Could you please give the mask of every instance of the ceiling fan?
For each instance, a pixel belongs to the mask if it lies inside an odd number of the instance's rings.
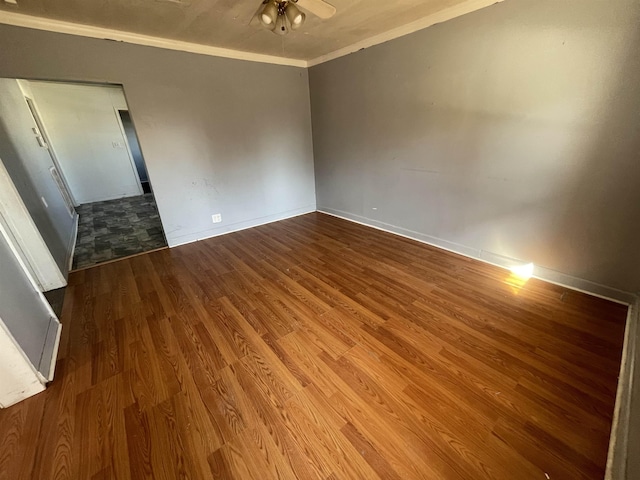
[[[263,0],[256,13],[251,20],[250,25],[261,25],[265,28],[279,35],[286,35],[291,30],[295,30],[301,27],[304,23],[306,16],[298,7],[322,19],[328,19],[335,15],[337,9],[330,4],[322,0]]]

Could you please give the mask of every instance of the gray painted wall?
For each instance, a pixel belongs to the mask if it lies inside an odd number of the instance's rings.
[[[458,251],[488,252],[528,262],[578,278],[632,292],[640,291],[640,271],[633,267],[640,261],[640,186],[640,57],[637,53],[640,18],[640,3],[635,0],[512,0],[310,69],[317,208],[432,240]]]
[[[131,116],[134,121],[168,242],[173,245],[315,209],[315,195],[309,95],[307,71],[303,69],[224,59],[101,40],[83,38],[0,25],[0,76],[33,79],[104,82],[123,84]],[[214,226],[210,216],[215,213],[222,213],[223,223]]]
[[[36,125],[16,80],[0,78],[0,157],[41,235],[62,273],[66,276],[75,219],[69,215],[62,196],[48,169],[54,165],[46,149],[40,147],[32,130]],[[48,207],[41,201],[41,197],[45,197]]]

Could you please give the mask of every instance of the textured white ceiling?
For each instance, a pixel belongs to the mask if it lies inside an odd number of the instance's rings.
[[[322,20],[309,13],[302,28],[284,37],[278,36],[260,27],[252,27],[249,23],[262,0],[181,0],[134,0],[18,0],[17,6],[0,1],[0,23],[15,23],[1,16],[6,12],[97,27],[201,45],[311,62],[352,47],[356,49],[388,39],[486,6],[501,0],[328,0],[337,8],[337,14],[329,20]]]

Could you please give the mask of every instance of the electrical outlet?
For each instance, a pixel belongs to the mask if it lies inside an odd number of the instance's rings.
[[[213,223],[218,223],[222,222],[222,218],[221,214],[214,214],[213,213],[212,218]]]

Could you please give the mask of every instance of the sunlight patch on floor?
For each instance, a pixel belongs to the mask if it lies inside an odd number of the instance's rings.
[[[533,275],[534,267],[533,263],[515,266],[510,269],[510,273],[505,282],[511,289],[516,296],[524,287],[528,281]]]

